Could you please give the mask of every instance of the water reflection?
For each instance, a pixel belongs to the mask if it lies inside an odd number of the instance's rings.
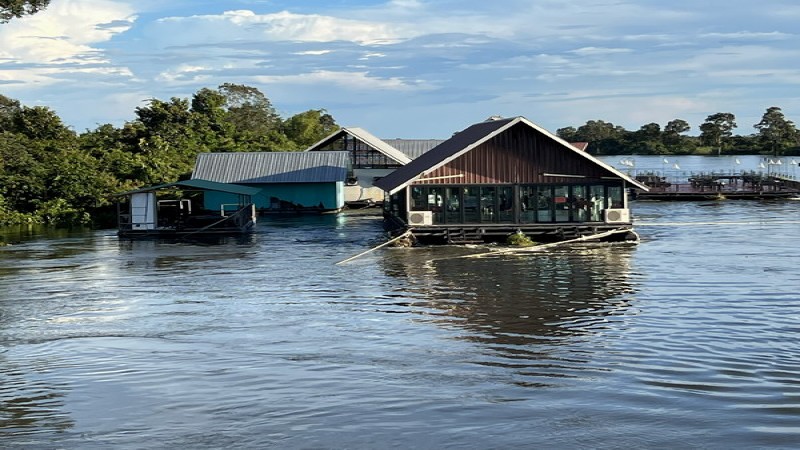
[[[480,258],[443,257],[431,249],[391,251],[381,262],[389,276],[406,278],[410,290],[425,297],[425,305],[449,317],[440,322],[461,326],[476,332],[472,338],[502,343],[516,344],[588,333],[607,316],[624,313],[630,302],[634,288],[630,278],[630,259],[635,247],[627,245],[607,245],[603,244],[529,255]]]
[[[29,434],[39,434],[47,430],[58,432],[62,432],[74,426],[74,421],[63,411],[66,386],[51,386],[52,381],[45,382],[35,375],[11,364],[0,355],[0,366],[5,368],[0,377],[0,431],[0,441]]]
[[[459,250],[427,249],[404,249],[387,252],[381,262],[387,275],[403,278],[415,300],[413,306],[437,325],[462,331],[458,338],[476,343],[485,349],[474,363],[520,369],[521,373],[554,377],[568,376],[573,369],[585,370],[581,365],[591,358],[591,346],[583,341],[597,341],[594,345],[603,346],[602,341],[614,322],[620,322],[629,314],[635,291],[630,262],[635,246],[620,244],[594,244],[537,254],[481,258],[459,258]]]

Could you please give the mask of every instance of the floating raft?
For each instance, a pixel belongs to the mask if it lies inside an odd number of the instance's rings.
[[[642,200],[686,201],[731,199],[752,200],[777,199],[793,198],[800,195],[800,182],[791,179],[778,176],[770,176],[757,173],[725,174],[711,174],[692,174],[686,181],[678,183],[668,182],[665,178],[648,175],[648,179],[643,181],[651,188],[647,192],[637,189],[632,191],[633,199]]]

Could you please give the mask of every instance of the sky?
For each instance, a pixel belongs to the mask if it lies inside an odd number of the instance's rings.
[[[188,98],[204,87],[215,88],[226,82],[259,88],[284,118],[311,109],[326,109],[341,126],[360,127],[381,138],[441,139],[491,116],[523,116],[551,131],[600,119],[633,131],[650,122],[664,125],[675,118],[688,121],[694,136],[707,116],[721,111],[735,114],[738,125],[735,134],[749,135],[768,107],[781,107],[787,119],[800,123],[800,3],[795,0],[492,0],[233,0],[53,0],[45,12],[0,25],[0,93],[29,106],[49,106],[74,130],[81,133],[109,122],[117,127],[135,118],[135,109],[151,99]]]

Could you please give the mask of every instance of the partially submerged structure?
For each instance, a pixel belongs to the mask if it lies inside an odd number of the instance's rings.
[[[206,180],[195,179],[147,187],[122,193],[117,195],[120,200],[117,204],[119,237],[182,237],[194,235],[239,234],[251,232],[256,222],[256,213],[252,198],[259,190],[243,186],[213,182]],[[224,203],[214,204],[215,208],[207,209],[205,198],[224,194],[228,200]]]
[[[627,191],[631,186],[647,191],[646,186],[522,117],[503,119],[493,119],[470,126],[392,173],[375,181],[375,185],[385,191],[388,199],[383,206],[390,228],[405,230],[412,229],[415,237],[423,243],[460,243],[504,240],[509,234],[520,231],[538,241],[555,241],[618,230],[614,237],[625,238],[633,227],[628,206]]]
[[[308,153],[339,151],[347,152],[349,161],[349,170],[344,189],[344,199],[347,204],[363,204],[383,201],[383,191],[379,188],[374,187],[374,181],[391,173],[396,169],[410,162],[412,158],[361,128],[348,127],[342,128],[316,143],[307,149]]]
[[[202,153],[198,155],[191,179],[203,179],[221,183],[232,183],[255,189],[253,196],[253,202],[260,213],[279,212],[336,212],[342,209],[345,203],[344,188],[348,174],[350,153],[343,151],[320,151],[318,152],[248,152],[226,153]],[[205,207],[210,209],[230,201],[232,196],[224,191],[205,196]]]

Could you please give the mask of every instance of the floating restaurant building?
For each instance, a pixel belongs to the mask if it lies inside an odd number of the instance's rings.
[[[619,238],[631,237],[632,224],[627,195],[628,188],[633,187],[646,191],[648,187],[522,117],[502,119],[493,118],[469,127],[373,183],[388,195],[383,208],[391,228],[412,229],[415,237],[422,243],[460,243],[504,240],[509,234],[520,231],[539,241],[556,241],[608,232]]]
[[[202,153],[198,155],[191,179],[201,179],[221,183],[231,183],[256,189],[252,197],[253,202],[260,213],[278,212],[337,212],[345,206],[344,188],[349,171],[349,153],[342,151],[326,152],[254,152]],[[231,194],[221,191],[214,191],[205,194],[205,209],[218,209],[219,205],[233,202]]]
[[[389,174],[398,168],[410,162],[412,158],[363,129],[354,127],[346,127],[340,129],[305,150],[309,153],[335,151],[342,151],[348,154],[350,171],[346,179],[344,190],[345,202],[349,204],[368,203],[376,203],[383,200],[383,191],[373,185],[374,181]]]
[[[241,234],[251,232],[256,221],[256,210],[251,198],[258,193],[258,189],[234,184],[218,183],[208,180],[194,179],[146,187],[115,195],[118,199],[117,205],[119,236],[126,238],[155,237],[181,237],[224,234]],[[226,198],[225,203],[213,203],[211,208],[206,198],[222,196]]]

